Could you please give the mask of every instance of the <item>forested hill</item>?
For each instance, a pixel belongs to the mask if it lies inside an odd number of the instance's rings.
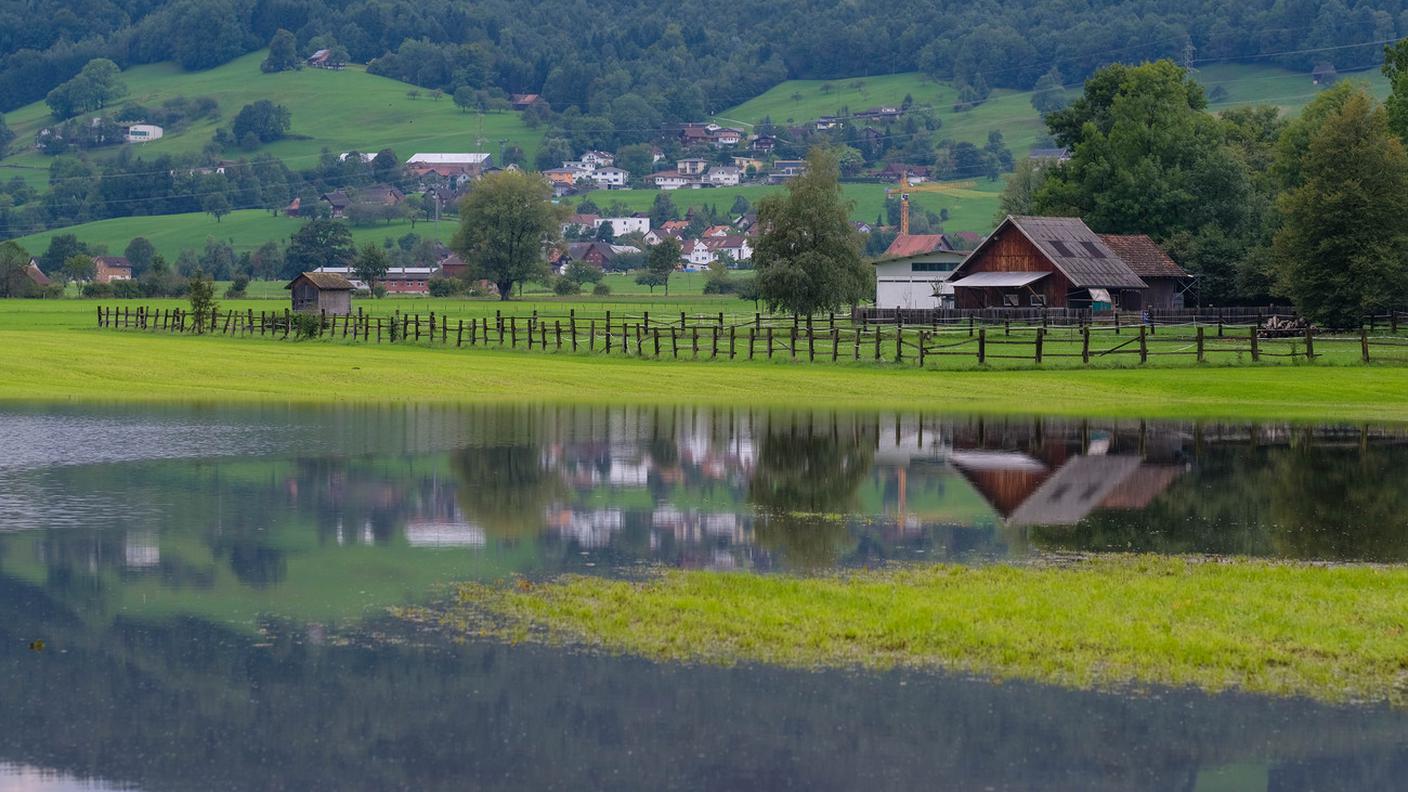
[[[1377,66],[1384,41],[1408,34],[1408,15],[1402,0],[1195,0],[1075,1],[1040,0],[836,3],[831,0],[780,0],[725,8],[714,2],[635,0],[88,0],[0,0],[0,112],[40,99],[95,57],[107,57],[124,66],[172,59],[188,69],[207,69],[265,45],[280,27],[295,32],[300,50],[325,46],[344,48],[353,61],[371,63],[374,71],[431,88],[541,93],[556,109],[601,114],[624,95],[639,95],[661,121],[691,120],[738,103],[788,78],[831,78],[920,70],[983,93],[987,87],[1029,88],[1054,66],[1067,83],[1077,82],[1103,63],[1169,57],[1182,61],[1250,60],[1307,69],[1324,63],[1343,71]]]

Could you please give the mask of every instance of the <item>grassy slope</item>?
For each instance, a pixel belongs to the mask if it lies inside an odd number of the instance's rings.
[[[762,662],[791,666],[944,669],[996,677],[1015,677],[1080,687],[1156,684],[1345,700],[1405,702],[1402,659],[1408,650],[1398,592],[1408,583],[1408,570],[1365,567],[1325,567],[1245,561],[1230,564],[1147,557],[1108,557],[1063,567],[968,567],[941,565],[805,579],[696,571],[669,571],[640,582],[574,577],[539,586],[462,586],[459,606],[441,614],[416,612],[455,631],[483,630],[506,638],[577,642],[658,659],[719,663]]]
[[[142,155],[199,153],[219,125],[229,125],[242,106],[259,99],[270,98],[290,108],[292,120],[291,135],[299,138],[275,142],[258,149],[282,158],[295,170],[312,166],[322,149],[376,151],[390,146],[401,160],[421,151],[498,151],[498,141],[505,138],[523,147],[531,159],[542,137],[541,130],[529,130],[515,112],[486,113],[481,133],[479,116],[462,113],[447,97],[435,103],[427,98],[412,100],[406,96],[409,85],[352,67],[339,72],[311,69],[264,75],[258,68],[265,55],[261,50],[204,72],[185,72],[172,62],[133,67],[122,74],[130,92],[118,102],[154,105],[172,96],[210,96],[220,103],[221,119],[204,119],[181,132],[138,147]],[[39,128],[53,122],[41,101],[6,114],[6,120],[21,142],[30,140]],[[6,166],[47,168],[49,159],[24,148],[0,162],[0,179],[12,175]],[[117,148],[96,150],[95,157],[113,156]],[[228,151],[230,157],[248,156],[248,151]],[[487,141],[480,147],[475,140],[481,136]]]
[[[74,234],[85,243],[101,245],[111,254],[121,254],[133,237],[142,236],[151,241],[162,255],[173,261],[183,248],[202,250],[208,238],[227,241],[239,252],[253,249],[270,240],[285,242],[302,224],[298,219],[272,215],[265,210],[238,210],[217,221],[212,216],[202,213],[116,218],[50,230],[15,240],[33,254],[43,253],[53,235]],[[386,237],[398,238],[408,233],[449,241],[457,225],[453,218],[439,223],[417,223],[415,227],[404,221],[367,227],[352,227],[353,236],[358,244],[369,241],[380,242]]]

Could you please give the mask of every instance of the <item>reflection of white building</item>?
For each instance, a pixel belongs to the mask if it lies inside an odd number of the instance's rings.
[[[412,521],[407,524],[404,530],[404,534],[409,545],[418,548],[439,548],[462,547],[483,548],[486,543],[485,533],[479,526],[466,522],[442,521]]]
[[[124,541],[124,563],[127,568],[150,568],[160,564],[160,552],[157,532],[150,530],[128,532]]]
[[[575,541],[584,548],[597,549],[609,546],[613,535],[621,531],[624,525],[623,513],[618,509],[599,509],[588,511],[579,511],[571,509],[556,511],[548,510],[547,521],[563,537]]]

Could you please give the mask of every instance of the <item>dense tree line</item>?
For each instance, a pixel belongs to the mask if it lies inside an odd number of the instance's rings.
[[[791,2],[764,4],[726,15],[709,3],[649,4],[619,0],[591,3],[436,0],[171,0],[153,3],[136,0],[0,0],[0,111],[40,99],[95,58],[109,58],[121,66],[172,59],[188,69],[206,69],[270,43],[281,29],[290,32],[301,54],[316,46],[336,46],[375,71],[452,95],[458,87],[541,93],[558,112],[573,108],[584,114],[635,118],[641,124],[696,118],[750,97],[786,78],[830,78],[921,69],[964,86],[962,101],[980,101],[991,87],[1031,88],[1054,68],[1075,83],[1106,63],[1161,58],[1248,59],[1306,69],[1323,61],[1342,71],[1376,66],[1379,42],[1408,31],[1408,18],[1401,0],[1302,2],[1211,0],[1193,3],[1159,0],[1077,6],[1040,0],[1017,3],[917,4],[887,0],[862,6]],[[288,67],[288,38],[281,35],[273,68]]]

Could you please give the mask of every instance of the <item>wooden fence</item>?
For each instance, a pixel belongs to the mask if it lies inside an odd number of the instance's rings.
[[[174,333],[203,333],[283,339],[331,338],[364,343],[424,343],[448,346],[620,354],[651,358],[764,359],[782,358],[812,362],[878,361],[927,367],[949,358],[983,365],[1003,360],[1034,364],[1078,360],[1081,366],[1123,360],[1147,363],[1153,358],[1182,357],[1191,362],[1233,358],[1259,363],[1264,357],[1312,361],[1338,349],[1341,359],[1408,361],[1408,337],[1397,336],[1399,317],[1386,317],[1372,329],[1369,321],[1355,334],[1329,336],[1307,329],[1286,337],[1266,338],[1259,325],[1222,323],[1041,325],[1014,322],[986,323],[972,316],[966,324],[934,325],[879,324],[842,317],[754,316],[629,314],[578,316],[574,309],[565,314],[496,315],[463,319],[396,313],[390,316],[310,314],[216,310],[200,318],[180,308],[108,307],[97,308],[98,327]]]

